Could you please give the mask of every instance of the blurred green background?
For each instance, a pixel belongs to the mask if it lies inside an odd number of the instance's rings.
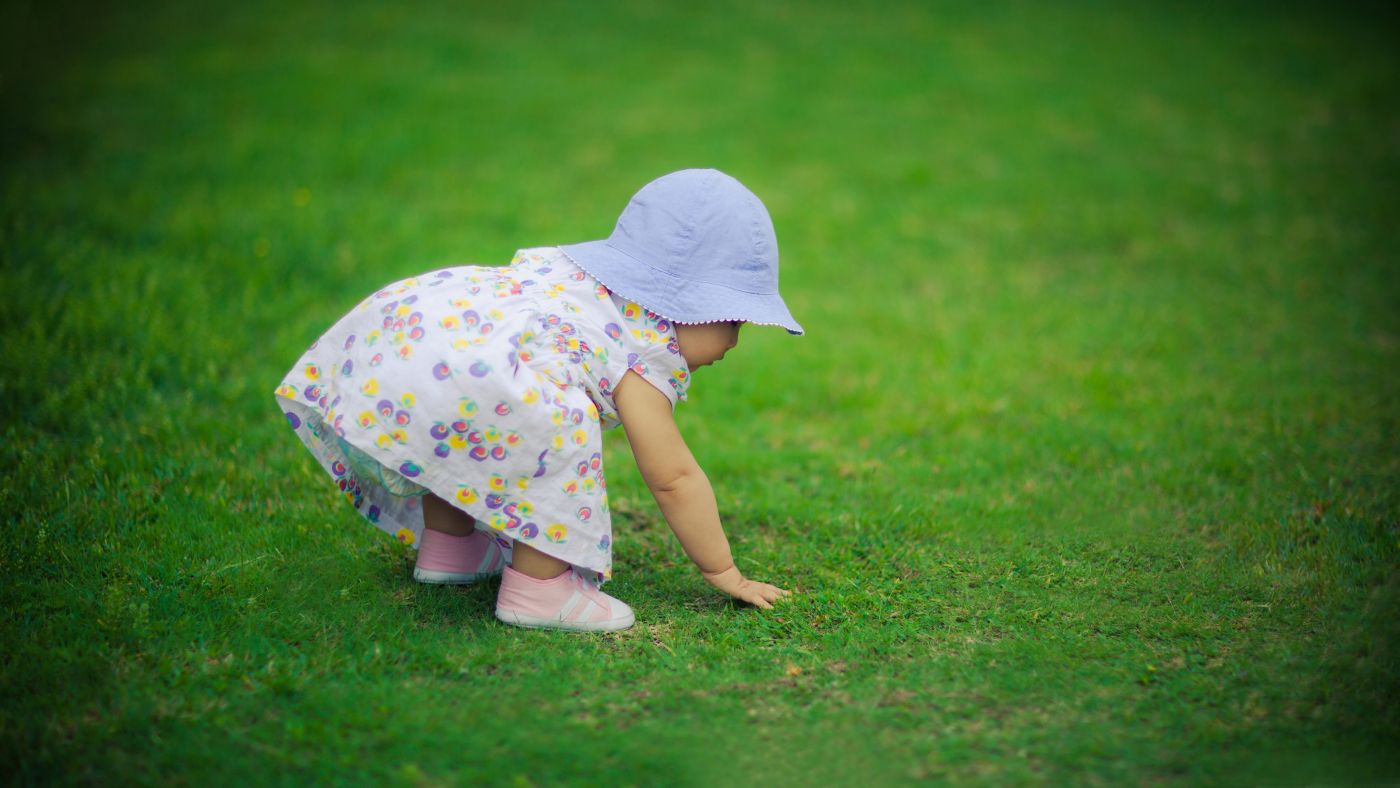
[[[1386,5],[1289,3],[252,3],[136,4],[6,3],[0,13],[0,162],[3,166],[0,497],[7,537],[0,546],[0,761],[14,782],[677,784],[1143,782],[1344,782],[1400,780],[1400,375],[1400,195],[1400,56]],[[359,521],[286,428],[270,393],[299,352],[363,295],[386,282],[451,263],[504,264],[516,248],[603,238],[630,194],[656,175],[687,166],[715,166],[740,178],[768,203],[781,241],[784,295],[808,335],[751,328],[723,364],[699,374],[678,419],[717,488],[734,551],[745,573],[802,591],[772,613],[733,606],[703,584],[660,519],[618,435],[608,442],[618,596],[638,611],[632,631],[584,637],[508,629],[491,618],[496,583],[461,590],[413,585],[412,552]]]

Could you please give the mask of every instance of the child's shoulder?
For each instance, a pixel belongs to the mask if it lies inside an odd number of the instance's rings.
[[[518,249],[511,260],[511,264],[529,263],[538,264],[569,260],[557,246],[540,246]]]

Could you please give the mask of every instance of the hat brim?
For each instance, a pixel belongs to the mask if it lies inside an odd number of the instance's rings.
[[[792,334],[801,335],[803,331],[778,293],[765,294],[742,291],[717,283],[683,279],[660,270],[611,245],[605,239],[559,246],[568,258],[612,292],[676,323],[697,324],[734,321],[782,327]]]

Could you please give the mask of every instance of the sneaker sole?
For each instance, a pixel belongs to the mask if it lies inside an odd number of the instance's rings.
[[[476,583],[499,574],[499,572],[493,573],[481,573],[473,574],[426,570],[415,567],[413,574],[415,580],[422,583],[431,584],[463,585]]]
[[[525,615],[497,608],[495,614],[499,621],[509,624],[526,628],[563,630],[568,631],[617,631],[627,629],[635,624],[635,616],[631,611],[623,618],[601,621],[579,622]]]

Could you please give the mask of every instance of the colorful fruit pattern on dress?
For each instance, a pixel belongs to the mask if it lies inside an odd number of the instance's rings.
[[[431,491],[467,512],[506,545],[520,540],[607,579],[611,577],[611,526],[601,448],[601,432],[620,423],[612,393],[625,374],[640,375],[675,402],[686,398],[689,379],[671,321],[609,292],[554,248],[522,250],[507,268],[460,266],[402,280],[371,294],[311,346],[275,390],[287,422],[329,474],[341,493],[366,519],[402,542],[416,546],[423,525],[417,495]]]

